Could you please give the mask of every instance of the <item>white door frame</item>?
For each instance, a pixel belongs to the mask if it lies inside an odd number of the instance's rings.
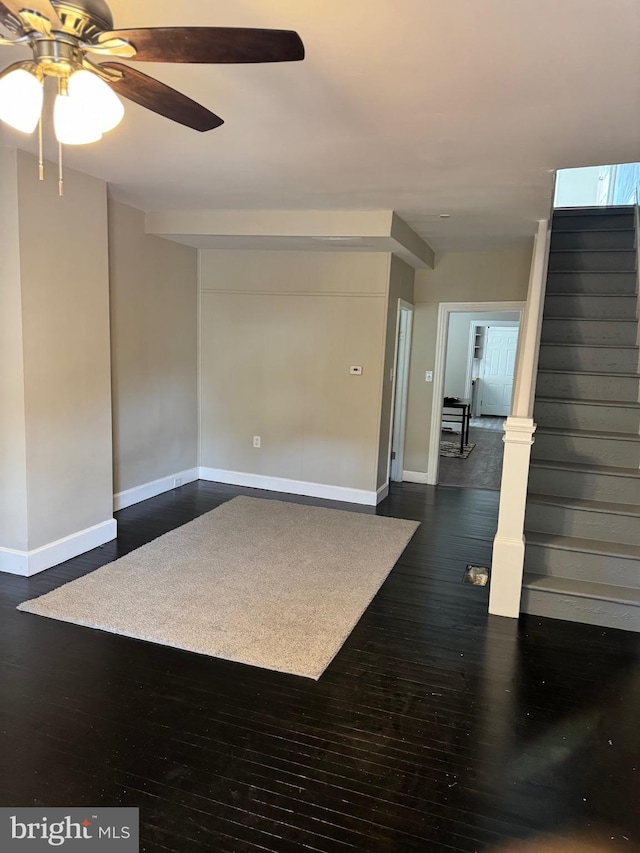
[[[414,305],[398,298],[393,374],[392,400],[388,460],[388,471],[387,478],[400,483],[403,478],[403,466],[405,442],[410,360],[411,352]],[[400,340],[403,313],[406,319],[404,340]],[[395,459],[391,459],[391,453],[395,451]]]
[[[427,483],[431,485],[437,485],[439,470],[439,459],[444,386],[449,320],[451,314],[463,312],[467,313],[489,311],[520,311],[520,317],[518,321],[511,321],[511,325],[517,324],[521,325],[526,302],[518,301],[505,301],[503,302],[466,302],[440,303],[438,312],[433,387],[433,393],[428,460]],[[519,335],[518,344],[519,350],[521,339]],[[518,363],[518,356],[516,356],[516,366]]]

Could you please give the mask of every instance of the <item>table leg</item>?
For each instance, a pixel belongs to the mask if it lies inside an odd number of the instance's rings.
[[[465,413],[464,415],[465,410],[463,408],[462,412],[461,423],[461,439],[460,452],[460,456],[462,456],[464,451],[465,435]]]

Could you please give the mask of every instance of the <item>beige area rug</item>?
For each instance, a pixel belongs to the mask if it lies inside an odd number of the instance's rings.
[[[419,526],[417,522],[249,497],[238,497],[107,565],[42,596],[19,605],[18,610],[234,661],[318,679],[341,647]]]

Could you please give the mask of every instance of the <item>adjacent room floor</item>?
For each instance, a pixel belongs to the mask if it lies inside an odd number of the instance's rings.
[[[476,445],[466,459],[440,457],[439,485],[463,486],[461,487],[500,490],[503,454],[504,417],[483,416],[471,419],[469,434],[469,444]],[[442,431],[442,440],[455,443],[457,452],[460,440],[459,432]]]
[[[238,494],[283,497],[200,481],[119,512],[119,540],[29,580],[0,574],[1,631],[0,636],[0,806],[138,806],[144,851],[240,852],[245,851],[412,851],[443,853],[492,850],[511,839],[543,833],[603,832],[610,849],[631,849],[639,836],[640,768],[640,635],[530,617],[516,621],[487,616],[487,589],[461,584],[466,563],[489,564],[497,512],[498,492],[395,483],[378,513],[421,520],[422,526],[339,654],[318,682],[214,659],[18,612],[16,605],[106,563]],[[366,512],[372,509],[292,497],[290,499]]]

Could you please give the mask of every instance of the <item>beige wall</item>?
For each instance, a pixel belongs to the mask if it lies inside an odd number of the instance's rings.
[[[452,253],[439,257],[434,270],[420,270],[416,272],[414,324],[404,465],[404,470],[427,473],[433,383],[426,383],[424,379],[425,371],[434,369],[438,309],[441,302],[526,301],[532,253],[531,247],[518,250],[495,252]]]
[[[22,316],[18,217],[18,180],[17,151],[0,148],[0,539],[0,547],[26,551],[28,543],[27,514],[26,442]]]
[[[116,493],[195,467],[197,463],[197,250],[146,234],[143,211],[109,200],[109,246],[113,393],[114,487]]]
[[[201,465],[212,468],[371,491],[376,488],[384,341],[386,326],[389,258],[387,254],[205,251],[201,255]],[[363,376],[350,376],[350,365],[363,365]],[[253,435],[261,435],[262,449],[252,448]]]
[[[406,302],[413,304],[415,270],[397,256],[392,255],[390,262],[389,289],[385,342],[385,357],[382,378],[382,398],[377,478],[377,488],[381,487],[388,481],[393,384],[391,374],[395,361],[397,319],[398,315],[398,300],[402,299]]]
[[[18,220],[19,224],[29,529],[27,546],[32,550],[112,518],[111,424],[106,183],[69,169],[65,170],[65,196],[59,199],[54,164],[47,164],[47,180],[39,182],[36,158],[18,151]]]

